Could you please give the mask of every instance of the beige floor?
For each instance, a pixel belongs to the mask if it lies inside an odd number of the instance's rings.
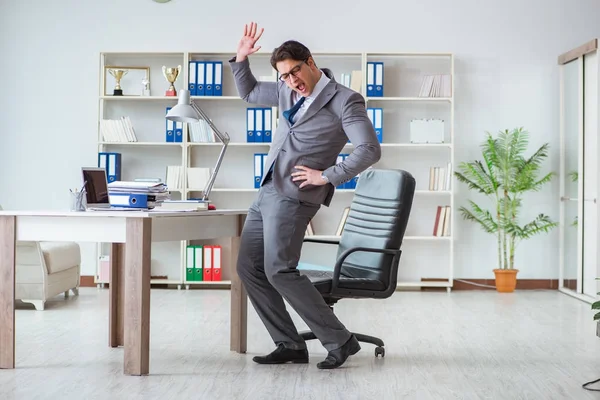
[[[252,309],[249,318],[249,347],[247,355],[239,355],[228,351],[228,292],[223,290],[198,291],[152,290],[150,377],[129,377],[122,374],[122,350],[107,347],[108,290],[84,287],[79,297],[58,298],[48,303],[46,311],[37,312],[25,305],[17,309],[17,370],[0,370],[0,399],[278,399],[599,399],[600,394],[581,389],[583,383],[600,377],[600,338],[596,338],[590,305],[554,291],[526,291],[505,295],[487,291],[471,291],[446,293],[398,292],[387,301],[344,301],[335,310],[351,330],[376,334],[386,341],[386,358],[374,359],[374,346],[368,344],[340,370],[319,371],[315,364],[327,355],[319,343],[310,342],[311,360],[309,365],[261,366],[250,361],[253,355],[270,351],[273,346]],[[293,314],[302,329],[305,325]]]

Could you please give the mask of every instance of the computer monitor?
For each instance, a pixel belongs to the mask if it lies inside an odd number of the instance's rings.
[[[86,197],[87,207],[101,208],[105,207],[110,208],[108,185],[105,168],[83,167],[82,172],[84,184],[84,188],[86,192]]]

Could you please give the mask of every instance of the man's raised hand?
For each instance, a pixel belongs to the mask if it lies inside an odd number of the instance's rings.
[[[261,46],[255,46],[256,43],[261,36],[265,28],[261,28],[257,35],[257,25],[254,21],[249,24],[245,24],[244,29],[244,33],[238,44],[236,61],[242,61],[249,55],[254,53],[259,50],[260,50]]]

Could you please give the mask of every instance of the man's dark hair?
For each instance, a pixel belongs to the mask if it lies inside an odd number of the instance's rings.
[[[288,40],[275,49],[274,50],[271,57],[270,62],[273,68],[276,69],[276,64],[278,62],[290,59],[300,61],[306,61],[310,57],[312,57],[310,50],[304,45],[297,41],[293,40]]]

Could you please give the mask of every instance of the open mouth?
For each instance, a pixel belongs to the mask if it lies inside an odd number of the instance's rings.
[[[296,88],[298,91],[303,93],[305,91],[306,87],[304,83],[299,83],[296,87]]]

